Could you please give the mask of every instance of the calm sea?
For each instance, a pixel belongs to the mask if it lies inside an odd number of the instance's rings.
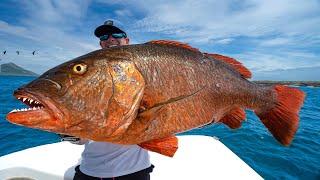
[[[247,111],[247,121],[243,123],[242,127],[236,130],[231,130],[222,125],[215,125],[200,129],[199,128],[183,134],[198,134],[210,136],[215,136],[264,178],[269,179],[320,179],[320,88],[306,87],[299,88],[304,91],[307,95],[305,102],[300,114],[300,126],[291,146],[287,147],[281,146],[270,134],[255,115],[251,111]],[[31,147],[49,143],[58,142],[59,138],[55,134],[18,126],[11,124],[5,120],[5,115],[13,109],[25,107],[20,101],[16,100],[12,95],[13,91],[20,86],[29,82],[35,78],[31,77],[24,77],[0,76],[0,156]]]

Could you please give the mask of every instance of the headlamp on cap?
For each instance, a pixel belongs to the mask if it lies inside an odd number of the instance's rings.
[[[104,25],[108,25],[113,26],[113,21],[112,20],[108,20],[104,22]]]

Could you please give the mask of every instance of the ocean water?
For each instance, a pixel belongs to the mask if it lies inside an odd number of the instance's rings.
[[[306,99],[300,113],[300,125],[292,144],[288,147],[281,146],[271,135],[252,111],[247,111],[247,120],[243,123],[242,127],[236,130],[231,130],[223,125],[214,125],[203,128],[196,129],[182,134],[193,134],[211,136],[215,136],[265,179],[320,179],[320,88],[304,87],[299,88],[307,94]],[[49,143],[58,142],[59,138],[55,134],[14,125],[9,123],[5,118],[6,114],[12,110],[18,108],[26,107],[12,96],[13,91],[20,86],[29,82],[35,78],[33,77],[0,76],[0,156],[28,148]],[[230,173],[233,173],[231,168]]]

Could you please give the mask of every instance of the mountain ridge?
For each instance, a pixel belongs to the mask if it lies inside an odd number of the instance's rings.
[[[16,63],[8,62],[10,63],[5,63],[0,65],[0,75],[9,76],[39,76],[39,75],[29,70],[27,70],[15,64]]]

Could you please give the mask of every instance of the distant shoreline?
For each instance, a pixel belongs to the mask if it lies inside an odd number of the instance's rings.
[[[263,85],[270,85],[279,84],[284,85],[301,86],[309,86],[320,87],[320,81],[280,81],[264,80],[256,80],[252,81],[252,82]]]
[[[1,74],[0,72],[0,76],[10,76],[23,77],[39,77],[39,75],[30,75],[16,74]]]

